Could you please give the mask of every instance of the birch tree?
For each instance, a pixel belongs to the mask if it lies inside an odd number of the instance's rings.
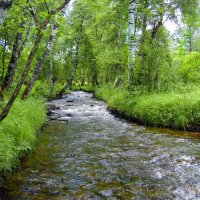
[[[136,12],[136,1],[134,0],[129,0],[129,8],[128,25],[128,42],[129,46],[128,67],[128,83],[130,87],[131,81],[131,74],[135,64],[136,52],[136,43],[135,45],[136,37],[136,19],[137,21]]]
[[[34,71],[30,80],[26,86],[26,87],[23,93],[22,98],[23,99],[27,98],[30,94],[33,87],[41,72],[43,67],[44,63],[52,50],[55,40],[56,35],[59,25],[57,24],[55,25],[53,25],[51,33],[49,37],[49,40],[46,46],[45,51],[44,51],[42,56],[39,60],[34,69]]]
[[[15,40],[13,44],[13,48],[12,53],[7,70],[2,86],[2,90],[9,90],[12,84],[13,80],[18,64],[18,62],[23,51],[25,47],[29,37],[31,31],[32,25],[32,19],[30,19],[29,25],[25,35],[25,38],[22,42],[23,33],[22,31],[18,31],[15,37]],[[22,26],[24,26],[25,22],[24,23],[23,21]]]
[[[35,11],[31,4],[29,6],[31,15],[32,15],[36,25],[38,26],[37,34],[36,37],[35,42],[32,49],[31,50],[28,57],[25,68],[21,76],[18,81],[13,93],[10,98],[8,102],[4,108],[3,109],[0,115],[0,122],[7,116],[17,97],[23,84],[27,77],[32,63],[35,56],[39,47],[41,40],[43,36],[43,32],[47,27],[52,17],[55,15],[67,6],[70,1],[71,0],[65,0],[60,6],[53,10],[49,10],[48,13],[41,23],[39,16]]]

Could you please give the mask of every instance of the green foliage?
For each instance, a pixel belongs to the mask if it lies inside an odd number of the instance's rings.
[[[36,82],[33,89],[32,90],[31,94],[34,96],[40,96],[47,97],[49,96],[50,88],[50,84],[46,81],[41,81],[40,80],[36,81]]]
[[[0,136],[1,134],[0,141],[0,175],[5,174],[5,172],[11,171],[13,168],[19,161],[19,157],[25,153],[33,148],[36,138],[35,134],[43,124],[46,120],[46,110],[43,99],[36,99],[30,98],[26,101],[17,100],[14,105],[11,111],[6,118],[0,125]]]
[[[128,6],[127,1],[114,1],[106,0],[102,1],[80,0],[75,2],[74,9],[63,28],[64,35],[60,34],[58,41],[66,41],[60,45],[65,58],[64,68],[66,80],[70,76],[74,63],[75,55],[74,47],[76,43],[79,32],[81,19],[83,22],[83,27],[79,51],[79,64],[74,81],[83,83],[96,84],[97,81],[103,83],[112,81],[113,83],[118,75],[125,76],[128,56],[128,50],[126,42],[127,34],[127,26]],[[60,73],[58,77],[62,79],[63,73]]]
[[[132,82],[135,88],[136,87],[144,88],[150,92],[157,90],[162,90],[162,89],[167,87],[167,83],[173,81],[172,79],[173,71],[173,67],[171,64],[172,60],[169,49],[169,44],[168,35],[167,31],[163,28],[161,28],[157,33],[155,38],[154,39],[150,38],[152,33],[150,31],[146,31],[144,35],[142,36],[141,37],[141,41],[140,48],[137,55],[136,59],[136,63],[134,68],[133,71],[133,78]]]
[[[59,93],[63,86],[63,84],[59,82],[56,82],[54,88],[52,96],[50,96],[50,83],[47,81],[43,81],[38,80],[35,84],[33,90],[32,89],[31,95],[38,98],[39,97],[52,98],[57,97],[55,96]],[[66,91],[65,94],[68,94],[69,92],[70,91]]]
[[[198,52],[192,52],[189,54],[181,57],[180,55],[179,59],[181,59],[181,64],[180,69],[179,71],[183,81],[186,85],[186,83],[192,83],[190,82],[196,83],[194,82],[199,83],[200,77],[200,53]]]
[[[82,86],[75,84],[72,85],[72,90],[77,91],[81,91],[90,92],[91,93],[95,91],[95,89],[93,85],[87,84],[86,84]]]

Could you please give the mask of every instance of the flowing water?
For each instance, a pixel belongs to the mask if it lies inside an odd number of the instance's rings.
[[[48,103],[54,108],[51,118],[56,120],[51,121],[42,129],[35,151],[23,162],[19,171],[12,175],[5,187],[4,194],[1,194],[1,200],[79,200],[101,200],[105,199],[112,200],[120,199],[124,200],[135,199],[139,200],[148,199],[200,199],[200,140],[197,136],[166,129],[153,129],[137,125],[115,117],[109,113],[106,108],[106,104],[93,98],[91,94],[80,92],[72,92],[70,96]]]

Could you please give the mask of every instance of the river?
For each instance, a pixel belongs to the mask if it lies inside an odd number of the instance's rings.
[[[200,199],[200,139],[194,134],[185,133],[166,129],[155,129],[142,126],[117,118],[110,114],[105,103],[97,100],[90,94],[83,92],[71,92],[71,94],[62,99],[53,101],[48,104],[53,108],[51,118],[57,120],[51,120],[44,127],[38,137],[38,142],[34,151],[21,165],[21,169],[13,174],[6,183],[4,191],[1,195],[1,200],[90,200],[101,200],[105,199],[112,200],[119,200],[168,199]]]

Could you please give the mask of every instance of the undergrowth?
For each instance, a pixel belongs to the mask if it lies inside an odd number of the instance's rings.
[[[12,170],[14,166],[17,166],[20,157],[25,153],[33,148],[36,137],[36,131],[43,125],[46,120],[46,110],[44,100],[42,99],[29,98],[28,100],[24,101],[17,99],[13,107],[7,117],[1,122],[0,127],[0,176],[4,175],[8,172]]]

